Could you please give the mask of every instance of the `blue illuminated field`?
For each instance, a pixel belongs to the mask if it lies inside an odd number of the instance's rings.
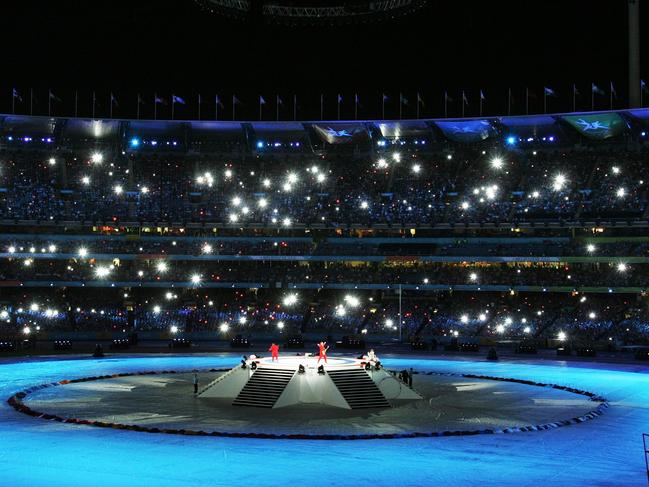
[[[0,409],[0,485],[15,486],[234,485],[306,485],[323,478],[326,485],[494,485],[647,485],[641,433],[649,428],[649,367],[635,365],[585,364],[581,367],[559,363],[496,363],[395,358],[383,360],[387,367],[456,372],[465,372],[527,379],[576,387],[604,395],[612,405],[602,417],[585,423],[543,432],[444,438],[358,441],[304,441],[236,439],[147,434],[49,422],[17,413],[4,402]],[[240,359],[236,356],[165,356],[88,360],[34,360],[0,365],[0,393],[3,400],[26,387],[50,381],[110,373],[148,370],[234,367]]]

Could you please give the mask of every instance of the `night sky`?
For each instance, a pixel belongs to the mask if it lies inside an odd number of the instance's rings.
[[[119,117],[135,116],[137,92],[143,95],[142,117],[151,117],[154,91],[168,99],[172,92],[188,101],[186,106],[176,106],[176,118],[195,118],[198,92],[203,96],[202,118],[214,118],[214,96],[217,92],[225,104],[220,116],[231,117],[231,95],[235,93],[242,102],[236,118],[257,119],[259,94],[266,99],[264,118],[275,119],[275,93],[279,93],[284,102],[279,118],[292,119],[293,93],[298,96],[298,118],[307,119],[320,117],[320,93],[325,93],[325,118],[336,118],[336,94],[343,94],[342,118],[352,118],[354,93],[360,94],[359,118],[380,117],[382,91],[389,96],[385,115],[396,118],[399,91],[409,100],[403,117],[414,117],[417,91],[426,105],[421,108],[421,116],[443,116],[443,90],[453,98],[448,115],[460,115],[461,90],[467,91],[466,116],[477,115],[479,89],[485,91],[485,115],[503,114],[507,108],[507,90],[511,86],[514,100],[512,113],[524,113],[525,86],[531,90],[530,113],[542,110],[543,86],[552,87],[559,96],[549,100],[550,112],[571,109],[573,81],[581,93],[576,108],[589,109],[591,81],[608,92],[598,99],[598,108],[609,108],[608,90],[612,80],[617,91],[616,107],[625,107],[627,87],[627,17],[625,0],[603,2],[552,0],[540,2],[504,1],[431,1],[419,14],[388,23],[342,27],[284,27],[237,21],[210,14],[192,0],[130,1],[23,1],[4,4],[0,24],[4,40],[0,108],[4,112],[11,112],[11,89],[16,87],[24,102],[16,101],[16,113],[27,113],[30,88],[37,94],[33,113],[47,113],[47,88],[63,101],[52,103],[54,114],[73,115],[75,89],[79,94],[79,115],[90,115],[91,91],[97,91],[97,116],[107,115],[111,90],[119,103],[113,114]],[[643,53],[648,47],[645,25],[641,24]],[[160,108],[159,116],[169,117],[169,106]],[[649,77],[646,66],[642,78]]]

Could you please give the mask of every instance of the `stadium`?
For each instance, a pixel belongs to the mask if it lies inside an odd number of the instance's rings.
[[[201,72],[194,72],[195,87],[160,89],[148,77],[164,77],[161,60],[188,52],[187,46],[169,44],[137,69],[132,55],[109,78],[121,89],[82,88],[55,70],[56,87],[39,87],[33,65],[8,54],[16,82],[1,89],[0,145],[0,485],[284,485],[316,481],[347,485],[644,485],[648,478],[649,316],[649,113],[640,61],[640,1],[619,4],[615,14],[623,18],[620,42],[628,52],[628,64],[597,67],[617,70],[606,83],[587,54],[577,68],[600,74],[596,81],[547,80],[535,70],[543,55],[528,60],[539,80],[513,88],[499,84],[497,69],[473,60],[500,88],[413,88],[414,81],[401,90],[372,84],[375,73],[328,91],[316,83],[331,74],[309,71],[323,60],[262,59],[253,79],[237,78],[249,61],[224,52],[234,88],[203,89]],[[105,15],[107,24],[142,29],[130,45],[145,50],[144,32],[173,15],[191,20],[176,33],[196,31],[196,41],[242,34],[283,44],[282,36],[316,43],[334,34],[351,43],[359,33],[403,37],[412,27],[447,21],[436,16],[454,7],[410,0],[383,2],[231,1],[212,0],[147,7],[93,6],[68,21],[58,14],[34,19],[34,27],[76,25],[83,15]],[[388,49],[363,61],[352,51],[326,60],[341,71],[385,61]],[[96,41],[97,56],[73,60],[88,70],[108,62],[115,45]],[[271,65],[285,85],[293,76],[311,88],[275,89]],[[488,14],[477,3],[469,6],[476,18]]]

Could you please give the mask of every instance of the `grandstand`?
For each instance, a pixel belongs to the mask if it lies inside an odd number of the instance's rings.
[[[647,343],[648,239],[649,211],[644,168],[646,160],[649,108],[618,111],[437,120],[262,122],[103,120],[5,115],[0,117],[0,249],[3,296],[2,338],[10,340],[38,331],[40,339],[104,336],[157,332],[224,340],[237,333],[252,337],[279,334],[365,335],[366,340],[465,340],[481,342],[538,341],[540,346],[553,346],[560,337],[605,350]]]

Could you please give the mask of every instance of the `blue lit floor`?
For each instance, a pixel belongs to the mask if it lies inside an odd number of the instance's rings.
[[[494,485],[646,485],[641,433],[649,429],[649,367],[637,365],[588,364],[582,366],[542,363],[498,363],[412,359],[383,359],[390,368],[476,373],[528,379],[571,386],[603,394],[612,405],[602,417],[582,424],[541,432],[447,438],[357,441],[350,442],[236,439],[147,434],[47,422],[17,413],[4,402],[0,407],[0,486],[76,486],[261,485],[302,485],[319,482],[329,485]],[[21,389],[47,381],[126,371],[225,367],[237,365],[238,356],[166,356],[93,360],[43,360],[0,364],[0,395],[3,400]]]

